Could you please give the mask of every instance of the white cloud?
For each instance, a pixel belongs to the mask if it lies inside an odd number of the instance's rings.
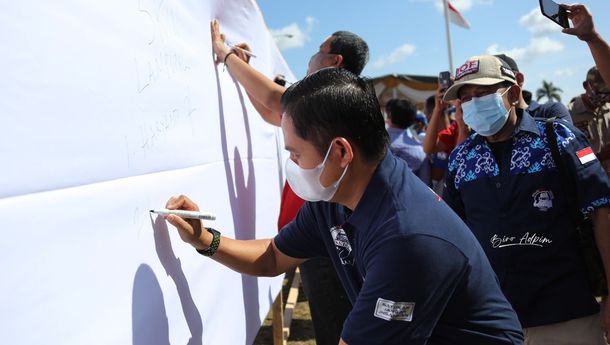
[[[305,31],[296,23],[292,23],[289,25],[279,29],[269,29],[279,49],[284,50],[303,47],[310,39],[309,34],[312,30],[315,24],[316,20],[314,17],[309,16],[305,18],[306,26]]]
[[[373,64],[373,68],[378,69],[400,62],[404,60],[415,52],[416,48],[414,45],[409,44],[405,44],[395,49],[392,53],[387,56],[382,56],[377,59]]]
[[[542,15],[539,8],[537,6],[527,14],[522,16],[519,21],[519,24],[524,27],[534,35],[538,36],[550,33],[555,33],[561,31],[561,27]]]
[[[563,51],[564,47],[560,42],[551,39],[547,37],[535,37],[530,40],[528,47],[523,48],[501,49],[498,44],[493,44],[486,49],[487,54],[498,54],[503,53],[511,57],[516,60],[518,64],[522,61],[530,61],[542,56]]]
[[[316,21],[316,19],[315,18],[311,16],[307,16],[305,20],[306,20],[307,25],[306,32],[311,32]]]
[[[473,6],[481,4],[492,4],[494,0],[448,0],[454,8],[461,12],[470,10]],[[443,0],[435,0],[435,7],[441,11],[443,10]]]
[[[502,49],[500,48],[499,44],[493,44],[487,48],[486,53],[490,55],[503,54],[505,54],[516,60],[520,60],[524,58],[527,53],[527,49],[526,48],[522,48]]]
[[[554,71],[554,74],[557,76],[562,77],[567,76],[565,77],[570,77],[574,75],[575,73],[573,69],[569,68],[564,68],[566,69],[561,69]]]

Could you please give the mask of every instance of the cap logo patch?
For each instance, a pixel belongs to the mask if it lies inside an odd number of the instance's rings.
[[[503,75],[508,76],[514,79],[516,79],[516,77],[513,71],[510,69],[503,66],[501,66],[501,71]]]
[[[456,74],[455,80],[457,80],[465,76],[470,74],[477,73],[479,70],[479,60],[474,60],[472,61],[468,61],[458,68],[457,67],[455,76]]]

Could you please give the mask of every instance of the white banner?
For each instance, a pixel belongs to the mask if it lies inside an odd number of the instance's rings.
[[[250,344],[280,287],[281,277],[266,279],[239,275],[200,255],[181,241],[174,228],[147,211],[162,207],[171,195],[188,194],[207,212],[215,213],[218,220],[205,223],[227,236],[245,239],[272,237],[275,233],[280,191],[276,137],[279,132],[259,118],[245,92],[221,66],[214,65],[210,39],[210,21],[217,17],[229,41],[248,42],[257,56],[250,64],[271,78],[279,72],[294,80],[270,35],[256,3],[247,0],[219,1],[159,0],[107,1],[79,0],[47,1],[21,0],[5,5],[0,13],[0,86],[0,113],[3,133],[0,137],[1,178],[0,187],[0,264],[3,272],[0,287],[0,343],[13,344]]]

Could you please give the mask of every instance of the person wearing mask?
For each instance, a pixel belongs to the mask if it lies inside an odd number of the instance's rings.
[[[515,74],[508,64],[492,55],[472,56],[457,71],[454,84],[445,92],[444,101],[461,100],[464,122],[475,132],[451,152],[443,199],[466,223],[482,245],[497,275],[504,293],[519,316],[527,344],[584,345],[605,344],[604,334],[610,327],[610,310],[604,302],[600,318],[600,307],[595,298],[577,238],[577,213],[590,216],[595,226],[595,238],[607,273],[610,266],[610,181],[592,152],[590,144],[582,132],[565,121],[536,120],[520,106],[521,90]]]
[[[343,324],[351,308],[351,304],[328,258],[320,257],[309,260],[299,268],[304,291],[309,303],[317,345],[336,344],[340,336]],[[275,126],[280,126],[282,117],[281,98],[286,90],[284,86],[279,85],[249,65],[248,55],[242,50],[249,50],[248,44],[242,43],[237,45],[238,49],[233,49],[225,44],[224,36],[220,30],[220,23],[214,19],[211,23],[212,46],[218,62],[223,62],[225,66],[245,89],[254,107],[265,121]],[[342,68],[359,75],[368,61],[368,46],[364,40],[356,34],[346,31],[336,31],[322,42],[317,52],[311,56],[308,66],[307,75],[324,68]],[[279,231],[294,219],[304,201],[294,193],[289,185],[285,183],[282,193],[278,226]]]
[[[201,220],[184,219],[172,214],[165,219],[177,228],[181,238],[202,254],[241,273],[262,276],[275,276],[305,262],[308,258],[322,256],[330,258],[353,304],[343,329],[338,345],[481,344],[523,344],[522,333],[514,311],[502,293],[485,254],[471,232],[447,205],[412,173],[404,161],[388,153],[388,136],[374,89],[367,81],[344,69],[322,69],[291,85],[282,97],[283,116],[281,122],[285,145],[290,154],[286,167],[288,181],[298,195],[307,201],[294,220],[272,239],[236,240],[221,236],[219,231],[205,227]],[[197,205],[186,196],[171,197],[165,206],[169,209],[199,210]]]

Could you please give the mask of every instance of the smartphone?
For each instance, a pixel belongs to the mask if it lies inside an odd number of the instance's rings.
[[[451,75],[449,71],[442,71],[444,72],[440,72],[439,75],[438,80],[439,78],[439,84],[441,89],[444,90],[448,89],[453,83],[453,81],[451,79]]]
[[[552,0],[539,0],[540,7],[542,14],[564,28],[569,28],[569,23],[567,14],[566,10],[562,8],[556,3]]]

